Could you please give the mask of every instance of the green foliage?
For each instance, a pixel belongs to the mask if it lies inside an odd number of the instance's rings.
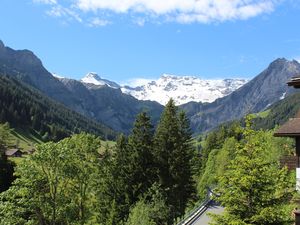
[[[130,212],[128,222],[127,220],[126,225],[141,225],[139,224],[148,225],[156,225],[156,224],[152,218],[151,219],[152,209],[152,205],[148,204],[143,201],[138,201]]]
[[[151,123],[150,118],[144,111],[138,115],[133,128],[132,133],[129,137],[128,142],[129,162],[131,166],[129,173],[132,178],[132,183],[131,181],[132,189],[132,197],[134,202],[144,193],[149,189],[155,180],[156,171],[154,165],[154,158],[152,150],[153,148],[153,127]]]
[[[104,202],[100,207],[101,220],[107,224],[118,224],[126,220],[131,206],[135,204],[141,197],[152,185],[155,179],[155,173],[154,160],[152,152],[153,146],[153,127],[147,114],[143,112],[137,116],[132,133],[127,140],[124,136],[120,136],[118,139],[112,155],[106,155],[108,156],[104,162],[103,160],[104,166],[99,170],[103,170],[99,179],[99,192],[98,196],[100,202]],[[107,207],[101,207],[106,205],[105,203],[115,204],[110,206],[115,210],[113,216]]]
[[[225,124],[221,126],[217,129],[208,134],[205,139],[202,143],[201,154],[201,166],[200,171],[198,171],[199,177],[198,175],[197,189],[198,195],[200,199],[206,198],[208,188],[213,189],[217,184],[217,174],[221,175],[226,168],[228,163],[233,157],[234,153],[232,149],[236,142],[242,138],[242,129],[240,125],[237,121],[235,121],[229,124]]]
[[[74,133],[87,132],[100,136],[106,139],[112,139],[115,137],[115,133],[111,129],[93,121],[73,111],[41,94],[40,92],[11,77],[4,76],[0,75],[0,123],[9,122],[12,127],[16,127],[24,129],[30,132],[37,131],[43,137],[44,141],[52,140],[57,141],[69,136]]]
[[[269,113],[267,113],[259,114],[259,117],[255,118],[253,121],[254,127],[257,129],[261,128],[264,129],[272,129],[276,127],[276,125],[281,125],[285,122],[290,118],[294,117],[299,110],[300,108],[300,94],[298,93],[297,93],[292,95],[288,96],[284,99],[272,105],[269,110],[265,111]]]
[[[132,208],[130,211],[129,217],[126,223],[126,225],[152,224],[154,225],[163,224],[167,224],[168,219],[170,212],[169,207],[166,205],[165,198],[163,195],[163,191],[159,185],[158,183],[154,183],[147,193],[145,193],[144,197],[137,202]]]
[[[243,139],[235,146],[235,156],[228,166],[224,174],[218,177],[218,184],[217,191],[220,195],[217,199],[225,208],[225,213],[221,215],[214,215],[215,224],[258,224],[290,224],[289,220],[290,212],[284,210],[291,196],[293,189],[293,184],[286,168],[280,169],[278,163],[279,153],[279,146],[275,146],[274,142],[274,138],[271,138],[270,133],[262,131],[255,131],[251,129],[250,120],[246,119],[246,127],[243,133]]]
[[[227,138],[233,137],[237,140],[241,139],[242,128],[241,127],[238,121],[234,121],[231,123],[222,125],[216,130],[215,130],[208,134],[203,145],[203,147],[201,151],[201,160],[202,170],[206,167],[206,162],[211,151],[215,149],[221,149],[223,145]]]
[[[5,124],[0,124],[0,150],[4,150],[6,146],[10,145],[11,144],[12,134],[11,136],[11,131],[10,127],[8,123],[3,123]]]
[[[5,153],[6,146],[10,144],[11,142],[11,135],[10,128],[8,123],[4,123],[6,124],[0,124],[0,192],[1,192],[8,189],[14,179],[13,172],[14,174],[14,165],[12,162],[8,161],[6,156]]]
[[[100,171],[99,178],[97,184],[97,196],[99,204],[99,210],[98,221],[104,224],[120,224],[127,219],[130,207],[134,203],[132,197],[132,188],[131,184],[132,180],[132,166],[129,160],[130,156],[128,149],[127,140],[122,134],[117,140],[117,142],[114,148],[113,154],[106,152],[99,169]]]
[[[98,150],[100,146],[100,140],[91,135],[85,134],[79,134],[66,139],[58,143],[51,142],[37,146],[36,152],[18,165],[16,173],[18,177],[11,188],[7,191],[2,193],[0,197],[1,200],[0,215],[5,224],[86,224],[91,217],[94,192],[92,190],[92,186],[94,178],[94,172],[97,168],[99,155]],[[14,207],[14,213],[9,212],[12,207]]]
[[[171,100],[167,105],[155,134],[149,118],[146,113],[139,114],[137,118],[131,135],[126,139],[123,135],[119,138],[112,154],[107,154],[100,169],[100,174],[98,187],[99,215],[98,221],[104,224],[123,224],[127,219],[131,208],[131,215],[130,222],[135,221],[141,206],[150,205],[154,208],[161,208],[155,212],[156,216],[163,212],[169,212],[161,214],[160,220],[152,219],[157,224],[166,223],[171,224],[174,218],[183,214],[189,200],[193,197],[194,189],[192,161],[194,152],[191,142],[191,136],[188,121],[183,113],[178,113],[173,101]],[[153,184],[157,184],[162,195],[157,201],[153,199],[156,194],[146,194],[153,189]],[[149,213],[145,208],[146,211],[140,213]],[[136,203],[142,200],[144,202]]]
[[[16,173],[18,177],[11,188],[0,195],[0,216],[4,224],[49,224],[53,225],[68,224],[98,224],[105,225],[134,224],[171,224],[175,218],[183,214],[189,200],[193,198],[194,190],[193,172],[192,162],[194,155],[188,121],[184,113],[178,113],[173,101],[169,101],[155,134],[149,118],[146,113],[139,114],[137,118],[131,135],[127,138],[121,134],[113,148],[108,145],[101,149],[99,139],[89,134],[79,134],[62,140],[57,143],[49,142],[38,146],[36,152],[18,165]],[[10,211],[14,207],[14,214]]]
[[[182,215],[187,205],[188,200],[193,196],[194,190],[193,171],[191,163],[192,161],[194,152],[191,143],[191,135],[188,121],[184,113],[177,113],[178,110],[173,101],[172,98],[167,104],[159,122],[154,138],[154,155],[158,168],[159,183],[166,194],[166,204],[170,207],[171,213],[169,217],[169,223],[172,223],[175,218]]]

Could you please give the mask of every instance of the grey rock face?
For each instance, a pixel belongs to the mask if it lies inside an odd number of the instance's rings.
[[[192,129],[197,133],[208,131],[214,128],[224,122],[240,118],[249,113],[253,113],[261,111],[265,109],[272,104],[278,101],[286,92],[286,95],[296,91],[286,85],[286,82],[292,77],[300,73],[300,65],[296,60],[291,61],[281,58],[272,62],[267,69],[266,69],[253,79],[239,89],[227,96],[216,100],[215,102],[206,104],[196,103],[188,103],[180,107],[188,112],[187,113],[191,121]]]
[[[32,86],[39,90],[44,94],[74,110],[82,114],[98,121],[118,131],[129,133],[136,116],[140,111],[147,110],[157,121],[163,107],[157,103],[149,101],[140,101],[132,97],[122,93],[119,88],[111,88],[106,85],[100,86],[89,84],[84,84],[78,81],[70,79],[64,79],[56,78],[43,67],[42,63],[31,51],[25,50],[17,51],[4,46],[2,42],[0,44],[0,75],[2,74],[15,77]],[[110,83],[110,85],[114,85],[114,83]]]

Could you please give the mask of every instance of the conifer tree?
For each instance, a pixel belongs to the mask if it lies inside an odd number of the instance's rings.
[[[169,223],[172,223],[173,219],[183,214],[189,198],[193,193],[192,170],[191,164],[192,156],[192,150],[190,141],[191,137],[190,135],[188,121],[183,113],[178,115],[178,110],[172,98],[167,104],[159,122],[155,135],[155,145],[154,149],[155,153],[155,157],[159,172],[158,171],[159,182],[167,198],[166,200],[171,212]]]
[[[111,174],[107,176],[106,181],[107,186],[101,195],[105,198],[111,198],[108,196],[114,196],[109,201],[114,203],[114,217],[109,216],[110,220],[106,224],[117,224],[127,219],[130,207],[134,205],[145,192],[150,188],[154,181],[154,177],[153,156],[152,152],[153,146],[153,127],[148,116],[144,111],[138,115],[131,134],[127,140],[123,135],[120,136],[117,142],[112,160],[110,161],[110,165],[105,165],[104,167],[108,168]],[[107,215],[103,215],[103,217],[107,217]]]
[[[99,211],[98,220],[103,224],[109,225],[113,225],[122,224],[127,218],[131,204],[132,194],[131,196],[132,188],[132,177],[130,176],[131,166],[132,166],[129,162],[129,156],[128,145],[127,140],[124,135],[118,137],[116,145],[113,150],[112,156],[107,155],[105,159],[101,164],[99,181],[96,186],[98,189],[98,203]]]
[[[130,153],[129,158],[132,171],[129,171],[132,178],[132,202],[137,201],[139,197],[147,191],[151,186],[154,181],[155,177],[155,172],[153,156],[153,151],[152,153],[153,145],[153,127],[151,123],[150,118],[145,111],[138,115],[133,128],[132,133],[129,137],[128,144],[128,149]]]

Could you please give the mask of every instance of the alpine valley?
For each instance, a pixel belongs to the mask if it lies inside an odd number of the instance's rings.
[[[14,78],[36,90],[41,94],[88,118],[111,128],[116,131],[128,134],[137,114],[142,111],[146,111],[150,114],[154,124],[156,124],[166,102],[171,98],[186,112],[190,120],[192,129],[195,134],[206,132],[225,122],[240,118],[249,113],[254,113],[262,111],[292,93],[294,89],[289,89],[285,83],[290,78],[300,73],[300,65],[296,60],[290,61],[284,58],[276,59],[266,69],[249,81],[244,79],[205,80],[192,76],[179,76],[164,74],[158,79],[136,87],[122,86],[112,81],[100,78],[96,73],[89,73],[80,80],[65,78],[48,72],[39,59],[30,50],[16,50],[6,47],[0,40],[0,75]]]

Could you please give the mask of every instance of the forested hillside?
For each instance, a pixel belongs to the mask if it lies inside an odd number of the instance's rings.
[[[41,224],[68,224],[145,225],[166,224],[171,225],[177,217],[182,216],[188,206],[195,198],[195,185],[194,176],[196,171],[192,163],[195,156],[195,150],[192,145],[188,121],[184,113],[179,112],[173,101],[169,101],[162,115],[158,126],[155,130],[149,116],[144,112],[137,116],[132,133],[127,137],[119,136],[116,146],[112,147],[107,146],[105,150],[100,150],[100,138],[90,134],[78,134],[55,143],[51,142],[39,145],[34,153],[17,165],[16,170],[17,179],[8,190],[0,194],[0,214],[1,222],[8,225]]]
[[[115,137],[116,133],[109,128],[68,109],[61,104],[55,102],[42,94],[38,91],[31,87],[11,77],[0,75],[0,123],[9,122],[11,126],[21,128],[33,132],[38,132],[40,136],[42,136],[45,141],[50,140],[59,140],[74,133],[87,132],[97,135],[105,139],[112,139]]]
[[[279,162],[282,157],[294,154],[293,140],[286,138],[277,138],[273,136],[274,130],[253,130],[255,124],[251,117],[247,117],[243,127],[237,122],[221,126],[216,130],[208,134],[202,143],[201,156],[201,169],[199,173],[197,188],[199,197],[203,199],[206,197],[208,188],[218,194],[215,198],[225,208],[225,212],[221,215],[215,215],[213,224],[253,224],[257,225],[266,224],[292,224],[291,211],[297,205],[293,200],[295,193],[295,173],[281,166]]]
[[[271,106],[265,112],[259,113],[258,113],[256,118],[254,120],[255,127],[258,129],[260,128],[267,129],[273,129],[276,125],[281,125],[286,122],[290,118],[297,116],[297,114],[300,108],[300,94],[298,93],[297,93],[287,97],[286,98],[275,103]]]

